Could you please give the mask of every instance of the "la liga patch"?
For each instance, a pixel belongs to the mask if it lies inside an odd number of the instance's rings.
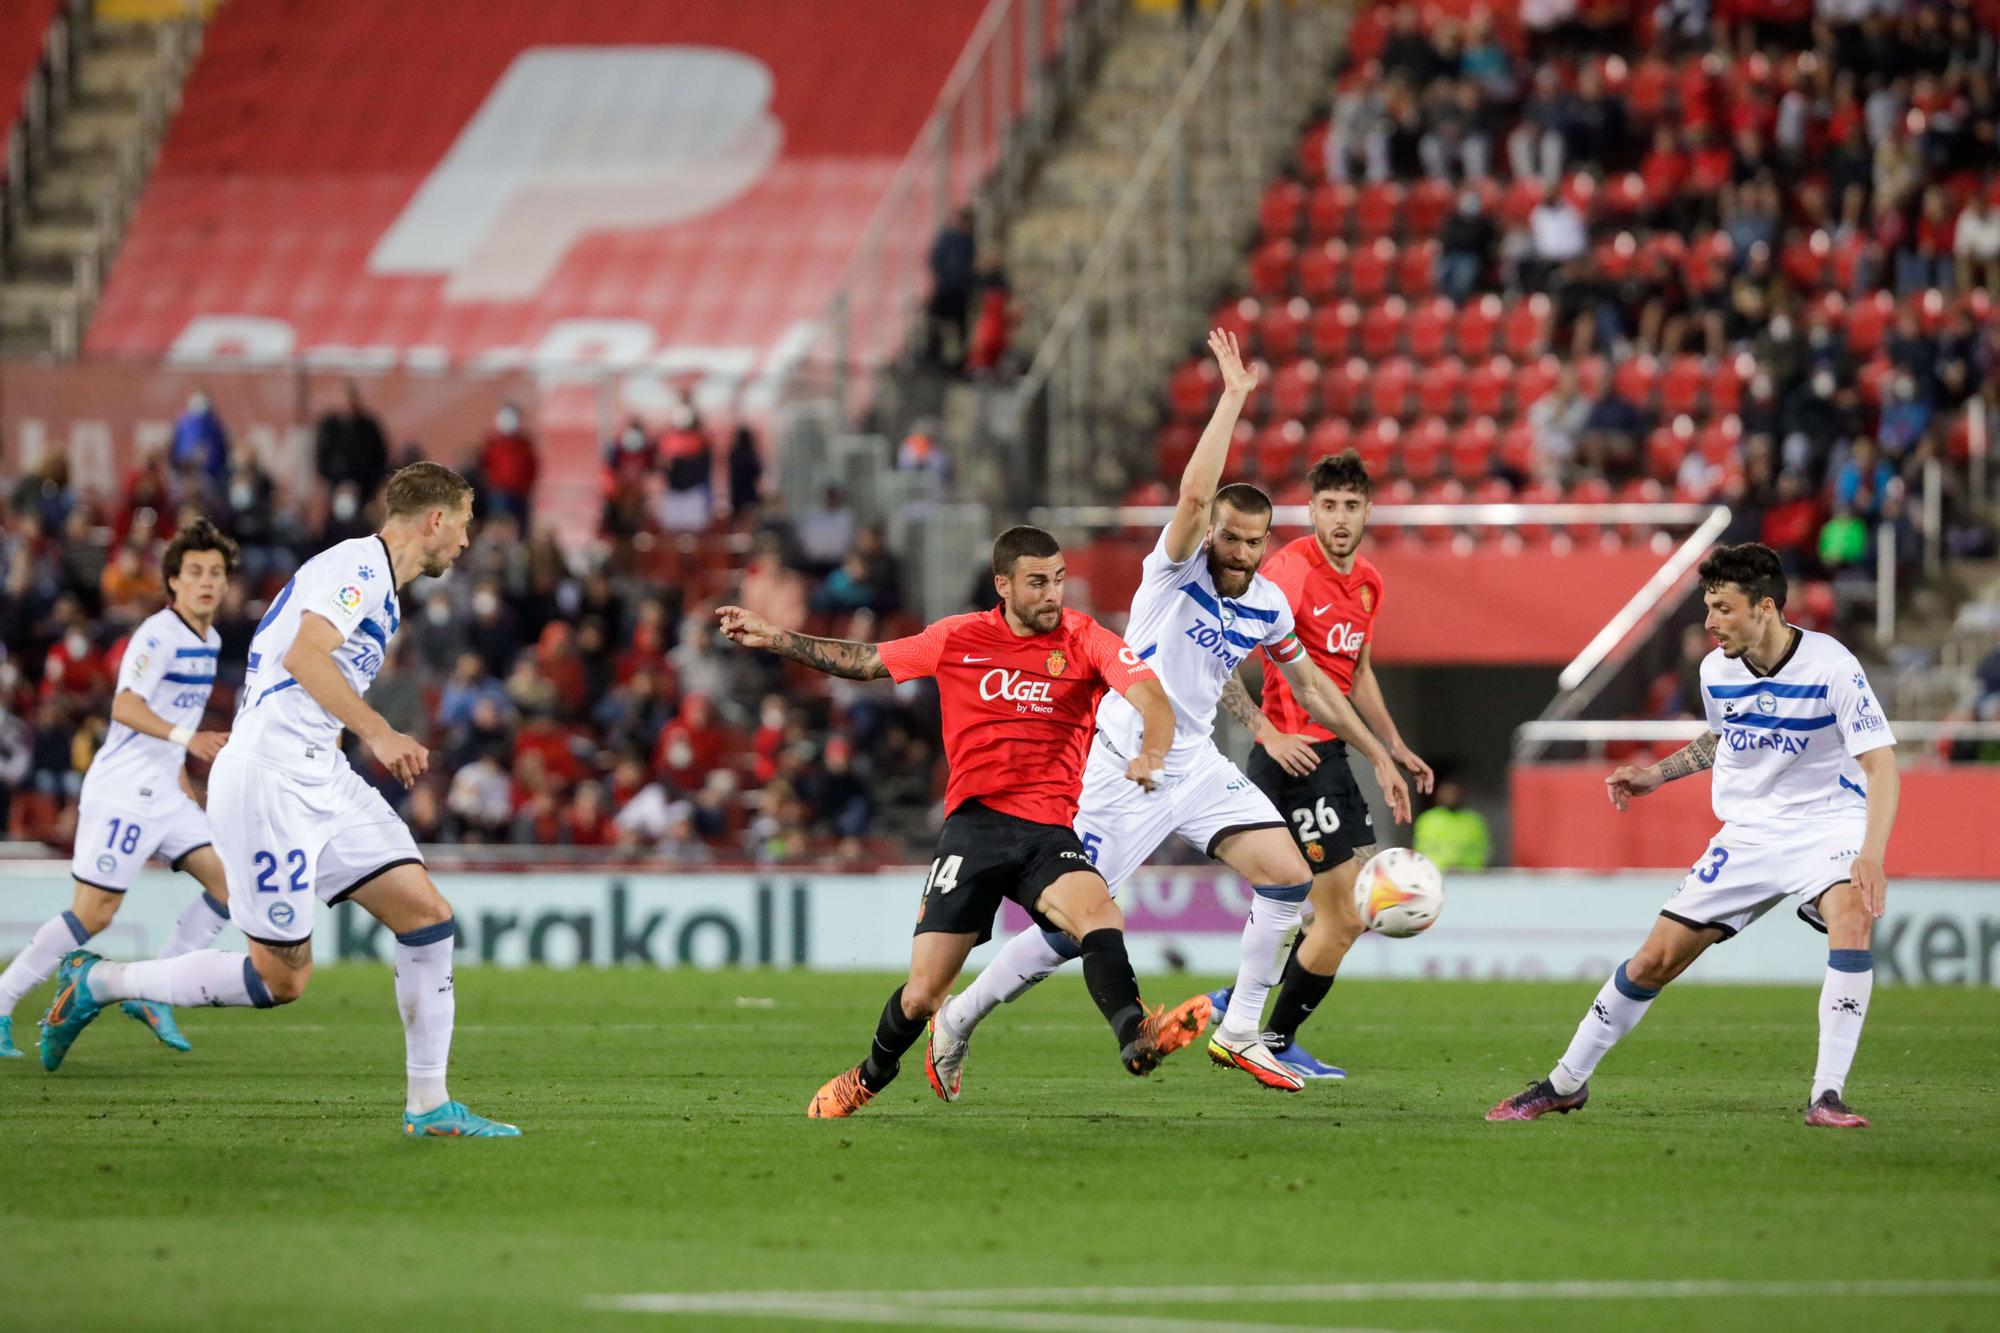
[[[363,599],[362,589],[356,584],[343,585],[334,596],[334,603],[341,611],[350,613],[359,608]]]

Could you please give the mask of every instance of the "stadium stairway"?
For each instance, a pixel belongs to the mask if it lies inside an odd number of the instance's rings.
[[[66,96],[51,101],[47,151],[28,173],[25,204],[12,220],[0,260],[0,355],[73,354],[166,127],[199,43],[202,21],[193,17],[105,17],[120,10],[86,7],[73,26],[68,47]]]

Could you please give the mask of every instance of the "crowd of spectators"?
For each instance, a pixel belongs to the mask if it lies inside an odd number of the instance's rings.
[[[1690,498],[1723,494],[1738,511],[1734,539],[1756,537],[1778,548],[1793,576],[1872,577],[1879,533],[1910,555],[1917,540],[1912,514],[1929,464],[1964,458],[1963,407],[1978,395],[2000,404],[2000,42],[1964,3],[1669,0],[1658,7],[1542,0],[1503,26],[1479,8],[1459,19],[1407,4],[1365,14],[1326,121],[1319,169],[1329,181],[1453,191],[1437,232],[1436,289],[1461,304],[1491,291],[1510,303],[1547,297],[1559,378],[1525,413],[1534,444],[1529,468],[1500,471],[1514,482],[1635,484],[1650,476]],[[1719,407],[1699,388],[1693,420],[1623,367],[1694,359],[1742,384],[1741,401]],[[1942,469],[1948,541],[1967,553],[1989,548],[1963,501],[1961,469]],[[1707,414],[1729,435],[1730,457],[1688,446]],[[1648,445],[1662,430],[1681,433],[1664,475]]]
[[[746,422],[716,433],[683,403],[655,424],[633,420],[605,448],[603,530],[585,554],[566,551],[530,509],[540,458],[521,408],[500,408],[488,436],[455,460],[476,482],[478,520],[472,544],[448,576],[404,589],[404,624],[367,699],[394,725],[432,747],[431,773],[407,792],[358,751],[355,767],[379,786],[423,841],[601,848],[679,865],[883,860],[927,835],[939,790],[935,696],[922,684],[893,690],[804,677],[774,658],[729,647],[715,631],[715,605],[740,601],[785,626],[877,639],[898,630],[900,575],[880,530],[859,521],[837,489],[794,516],[764,491],[759,443]],[[354,384],[313,432],[310,486],[290,487],[195,394],[168,447],[143,459],[111,494],[81,486],[58,455],[15,484],[0,511],[0,831],[64,848],[73,833],[77,790],[105,731],[120,657],[133,626],[164,604],[159,555],[179,523],[207,514],[240,542],[242,563],[216,621],[224,646],[208,725],[226,730],[253,626],[299,562],[334,542],[374,530],[387,473],[407,460]]]

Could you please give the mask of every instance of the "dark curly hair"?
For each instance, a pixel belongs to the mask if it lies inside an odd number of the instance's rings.
[[[173,539],[166,547],[162,559],[163,580],[170,581],[180,575],[184,555],[194,551],[218,551],[223,555],[225,576],[239,566],[239,551],[237,543],[207,518],[198,518],[181,526]]]
[[[1751,542],[1732,546],[1717,547],[1699,566],[1698,575],[1704,592],[1713,592],[1719,585],[1734,584],[1744,592],[1753,606],[1769,596],[1781,611],[1786,603],[1787,583],[1778,555],[1772,548],[1760,543]]]
[[[1357,451],[1350,449],[1336,455],[1325,455],[1312,466],[1307,478],[1311,494],[1315,495],[1328,491],[1349,491],[1359,494],[1365,499],[1372,497],[1372,481],[1364,464]]]

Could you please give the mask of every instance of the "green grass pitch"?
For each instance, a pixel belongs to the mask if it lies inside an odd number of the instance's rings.
[[[861,1056],[891,978],[746,972],[460,972],[453,1094],[524,1129],[519,1142],[407,1141],[399,1135],[402,1043],[388,974],[370,967],[325,969],[303,1003],[278,1013],[184,1013],[194,1053],[175,1057],[116,1011],[106,1012],[53,1077],[31,1059],[0,1066],[0,1246],[9,1267],[0,1325],[20,1328],[733,1329],[884,1325],[1010,1329],[1377,1328],[1985,1329],[2000,1323],[2000,992],[1878,989],[1849,1092],[1875,1126],[1860,1132],[1807,1131],[1799,1122],[1816,1038],[1812,990],[1679,986],[1605,1064],[1585,1112],[1529,1124],[1485,1125],[1484,1108],[1546,1070],[1590,998],[1590,984],[1342,982],[1310,1029],[1311,1045],[1353,1076],[1287,1097],[1210,1066],[1197,1045],[1145,1081],[1126,1076],[1078,981],[1065,976],[999,1013],[974,1040],[962,1103],[936,1102],[914,1051],[899,1082],[854,1120],[811,1123],[802,1113],[817,1084]],[[1183,999],[1201,980],[1150,978],[1150,999]],[[24,1047],[49,990],[44,986],[16,1011]]]

